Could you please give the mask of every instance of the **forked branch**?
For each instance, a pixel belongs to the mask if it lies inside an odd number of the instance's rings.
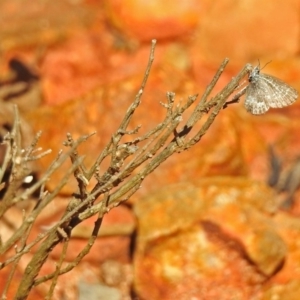
[[[22,247],[13,255],[0,264],[0,269],[10,264],[18,262],[21,256],[30,251],[34,246],[38,247],[26,268],[15,299],[26,299],[32,287],[48,280],[52,279],[52,284],[47,297],[51,298],[58,276],[73,269],[90,250],[96,239],[103,217],[109,210],[130,198],[139,188],[144,179],[172,155],[187,150],[199,142],[209,129],[222,109],[226,107],[226,101],[235,90],[241,80],[250,71],[250,65],[246,65],[237,76],[233,78],[216,96],[210,97],[212,91],[228,63],[228,59],[224,60],[198,103],[196,105],[197,95],[189,96],[185,103],[175,104],[175,93],[167,92],[167,103],[161,103],[166,111],[164,119],[153,128],[144,134],[140,134],[140,125],[132,130],[127,129],[140,104],[154,58],[156,41],[153,39],[148,63],[141,86],[132,103],[127,110],[118,128],[112,135],[111,139],[96,159],[92,167],[88,171],[84,165],[84,157],[79,154],[77,149],[79,145],[94,134],[87,135],[75,140],[68,132],[65,144],[70,150],[64,154],[60,153],[57,158],[37,183],[19,195],[14,196],[13,189],[19,188],[22,177],[15,164],[16,157],[22,158],[19,167],[23,170],[27,161],[38,159],[47,152],[36,155],[36,148],[40,133],[36,137],[30,146],[21,154],[20,138],[17,132],[18,124],[8,138],[7,155],[3,165],[5,169],[13,162],[13,171],[16,176],[16,186],[12,179],[9,185],[4,204],[0,205],[0,213],[4,214],[12,205],[28,198],[34,191],[41,189],[39,202],[35,207],[25,218],[20,228],[12,235],[10,239],[1,245],[0,253],[4,253],[23,238],[27,238],[31,227],[40,213],[54,198],[72,175],[77,179],[78,187],[60,220],[53,226],[41,234],[31,243],[22,243]],[[54,272],[45,276],[37,278],[41,268],[54,248],[59,243],[67,243],[70,238],[72,230],[85,219],[89,218],[98,213],[97,222],[86,246],[78,255],[74,261],[65,265],[62,258]],[[45,191],[45,186],[50,177],[61,165],[67,159],[71,160],[72,166],[55,190],[51,192]],[[109,160],[109,165],[107,169],[100,172],[100,167],[104,160]],[[206,120],[197,130],[193,130],[204,116]],[[92,187],[87,188],[92,177],[98,182]],[[190,115],[186,115],[188,111],[194,104],[194,108]],[[20,121],[16,113],[16,124]],[[0,173],[0,180],[4,175]]]

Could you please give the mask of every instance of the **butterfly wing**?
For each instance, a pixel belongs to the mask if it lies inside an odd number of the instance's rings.
[[[298,91],[284,82],[277,78],[270,75],[264,74],[260,74],[260,78],[259,83],[261,87],[265,90],[265,100],[271,108],[279,108],[290,105],[295,102],[298,97]]]
[[[261,85],[259,81],[255,81],[257,82],[250,83],[247,88],[246,93],[246,99],[244,105],[247,111],[255,115],[257,115],[265,113],[269,108],[270,107],[267,101],[265,101],[265,95],[263,91],[261,89]]]

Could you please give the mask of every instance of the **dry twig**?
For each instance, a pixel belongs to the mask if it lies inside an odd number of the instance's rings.
[[[185,103],[175,105],[175,93],[167,92],[167,103],[161,105],[167,110],[164,120],[146,133],[133,138],[133,135],[139,134],[140,126],[129,132],[128,127],[141,101],[154,58],[154,53],[156,41],[153,39],[148,65],[140,88],[133,102],[128,109],[116,132],[112,134],[111,140],[99,155],[90,170],[86,169],[83,163],[83,157],[78,154],[77,147],[95,133],[84,136],[75,141],[68,132],[65,144],[70,150],[64,154],[60,153],[56,159],[39,181],[22,193],[16,194],[20,187],[25,175],[29,173],[27,165],[29,161],[38,159],[49,152],[45,151],[37,155],[35,148],[40,136],[40,132],[28,148],[22,152],[19,131],[19,119],[16,111],[15,125],[11,133],[6,138],[7,152],[0,174],[0,184],[3,178],[3,172],[11,166],[12,171],[5,195],[0,204],[0,216],[4,215],[7,210],[13,205],[28,198],[34,192],[40,189],[40,197],[38,203],[34,208],[24,219],[23,223],[10,238],[1,244],[0,253],[5,253],[15,244],[20,243],[17,252],[0,264],[0,270],[10,264],[17,264],[22,256],[30,251],[35,246],[39,246],[26,268],[15,299],[27,299],[31,288],[51,279],[52,283],[47,298],[51,298],[58,276],[72,270],[90,250],[96,239],[103,217],[109,210],[130,198],[140,187],[143,180],[172,155],[187,150],[199,142],[203,136],[208,130],[221,110],[226,107],[226,101],[235,90],[241,80],[250,69],[250,65],[246,65],[237,76],[230,81],[215,97],[209,98],[211,93],[228,62],[228,58],[224,60],[216,74],[185,123],[183,123],[183,116],[197,99],[196,95],[188,97]],[[95,214],[99,214],[93,232],[85,247],[73,262],[65,265],[62,257],[53,273],[38,278],[39,271],[56,245],[68,241],[72,231],[79,223]],[[26,243],[29,232],[37,217],[47,206],[59,192],[73,174],[79,185],[63,216],[54,226],[42,233],[32,243]],[[45,185],[51,176],[67,158],[71,158],[72,166],[56,189],[52,193],[45,191]],[[100,173],[100,164],[107,159],[111,160],[109,166],[104,172]],[[87,186],[93,175],[97,180],[97,184],[89,191]],[[206,120],[199,130],[193,133],[195,127],[205,115]],[[7,286],[2,296],[4,298],[9,285],[13,279],[13,270]],[[126,142],[122,141],[126,135]]]

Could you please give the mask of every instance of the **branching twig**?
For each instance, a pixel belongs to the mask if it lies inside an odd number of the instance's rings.
[[[96,240],[104,215],[111,209],[130,198],[140,187],[143,180],[173,154],[187,150],[198,143],[213,123],[220,111],[233,102],[226,102],[229,97],[235,90],[241,80],[250,69],[250,65],[246,65],[238,75],[214,97],[209,99],[211,93],[228,62],[228,58],[224,60],[200,100],[189,116],[185,115],[197,99],[197,95],[189,96],[186,102],[175,105],[175,93],[167,92],[167,103],[160,103],[166,111],[164,120],[146,133],[138,135],[141,126],[128,130],[129,125],[140,104],[153,62],[156,43],[153,39],[148,64],[140,88],[119,126],[104,149],[98,156],[90,170],[86,170],[83,164],[84,156],[78,154],[78,146],[93,134],[83,136],[75,141],[69,132],[64,144],[70,148],[68,152],[64,154],[60,153],[41,179],[28,189],[19,194],[15,193],[20,187],[22,179],[28,171],[27,162],[41,158],[47,151],[35,155],[40,149],[36,148],[41,133],[39,132],[29,147],[21,151],[21,142],[19,132],[20,121],[16,112],[14,129],[5,139],[7,150],[2,169],[0,171],[0,185],[4,175],[4,171],[12,168],[12,176],[3,199],[5,204],[0,203],[0,216],[4,214],[11,206],[30,197],[35,190],[41,189],[39,201],[32,211],[25,217],[21,226],[8,240],[1,245],[0,253],[4,253],[23,238],[27,240],[30,230],[38,216],[55,197],[73,174],[78,184],[78,190],[74,192],[73,196],[60,220],[48,230],[42,233],[31,243],[21,242],[18,252],[8,258],[0,264],[0,269],[12,263],[17,264],[22,256],[30,251],[34,246],[38,247],[26,268],[15,299],[26,299],[32,288],[52,278],[52,283],[47,298],[51,297],[59,275],[63,274],[73,269],[90,250]],[[52,250],[58,243],[69,240],[72,231],[79,223],[95,214],[99,214],[94,229],[86,245],[74,261],[63,267],[62,263],[67,250],[67,242],[64,246],[64,251],[55,271],[50,274],[37,278],[39,272]],[[52,192],[45,190],[45,186],[53,173],[70,157],[72,167],[67,171],[62,180]],[[108,158],[110,163],[109,167],[101,173],[100,166]],[[87,186],[93,175],[98,182],[88,190]],[[207,117],[200,129],[194,130],[203,116]],[[240,97],[241,92],[235,96],[235,102]]]

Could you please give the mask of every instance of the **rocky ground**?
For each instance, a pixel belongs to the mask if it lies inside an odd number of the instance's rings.
[[[143,125],[143,130],[150,129],[163,118],[165,111],[159,103],[165,101],[167,91],[175,92],[178,100],[185,101],[189,95],[202,94],[224,58],[228,57],[230,61],[216,87],[214,94],[239,72],[246,63],[267,65],[262,72],[274,75],[300,90],[299,27],[300,2],[296,0],[270,2],[225,0],[219,1],[148,1],[86,0],[32,1],[4,0],[0,2],[0,123],[2,136],[13,121],[12,105],[17,102],[21,114],[24,143],[30,142],[35,132],[43,130],[40,145],[45,149],[52,149],[52,154],[42,158],[34,168],[39,177],[62,147],[67,131],[75,137],[97,131],[95,136],[79,149],[86,154],[85,163],[90,166],[109,140],[140,87],[149,56],[151,39],[157,39],[154,63],[141,104],[131,126]],[[254,116],[245,111],[243,100],[223,110],[202,140],[190,150],[174,156],[163,164],[145,180],[141,188],[127,203],[112,210],[106,215],[98,239],[91,251],[74,270],[60,277],[54,295],[58,299],[197,299],[202,300],[299,299],[300,289],[300,194],[297,188],[300,181],[299,164],[300,142],[300,101],[281,109],[272,109],[262,116]],[[31,229],[33,238],[60,217],[77,185],[71,180]],[[65,261],[72,261],[86,243],[94,221],[90,219],[75,229]],[[61,248],[57,247],[41,271],[46,274],[60,258]],[[7,212],[6,219],[14,220],[16,229],[22,220],[22,210],[16,207]],[[43,299],[49,286],[45,284],[34,289],[29,299]],[[0,231],[3,240],[8,239],[13,229],[1,220]],[[48,184],[49,191],[61,180],[62,173],[57,172]],[[0,291],[2,290],[9,270],[0,270]],[[19,282],[14,280],[8,295],[13,298]],[[17,267],[17,277],[22,278],[26,260]]]

